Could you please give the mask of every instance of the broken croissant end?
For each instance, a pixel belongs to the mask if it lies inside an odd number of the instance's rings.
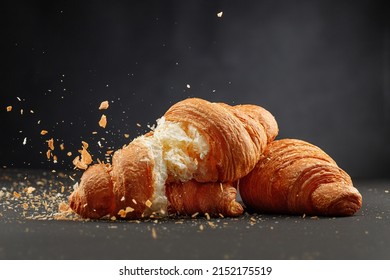
[[[333,159],[318,147],[301,140],[291,139],[275,140],[268,146],[261,159],[253,170],[239,181],[239,192],[244,203],[251,211],[264,213],[335,216],[349,216],[355,214],[362,206],[362,196],[354,186],[350,177],[347,173],[337,166]]]

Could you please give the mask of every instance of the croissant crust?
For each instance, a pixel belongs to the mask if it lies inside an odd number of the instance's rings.
[[[257,165],[248,175],[239,180],[239,191],[244,203],[251,211],[290,214],[300,214],[345,216],[352,215],[362,207],[362,197],[354,186],[350,177],[347,173],[337,166],[334,160],[318,147],[303,141],[294,139],[282,139],[270,143]]]

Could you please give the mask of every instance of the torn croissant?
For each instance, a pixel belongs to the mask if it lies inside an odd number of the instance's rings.
[[[358,190],[354,187],[350,177],[347,173],[337,166],[334,160],[318,147],[300,140],[291,139],[275,140],[270,143],[257,165],[248,175],[239,180],[239,191],[245,205],[252,211],[262,213],[299,214],[337,216],[347,216],[352,215],[360,209],[362,204],[362,198]]]
[[[120,218],[133,219],[154,216],[163,216],[168,214],[191,215],[196,213],[214,215],[237,216],[243,213],[243,208],[236,200],[236,190],[231,183],[249,173],[257,163],[266,147],[277,135],[278,129],[275,119],[269,112],[259,106],[249,105],[231,106],[220,103],[213,103],[197,98],[190,98],[174,104],[158,122],[154,131],[135,139],[128,145],[114,153],[111,165],[100,164],[89,167],[84,173],[78,186],[69,198],[70,206],[75,212],[85,218],[99,218],[108,215]]]

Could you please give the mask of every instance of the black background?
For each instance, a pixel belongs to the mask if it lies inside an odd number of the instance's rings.
[[[265,107],[275,115],[280,127],[279,138],[299,138],[316,144],[329,153],[351,176],[360,178],[389,177],[390,155],[390,71],[389,6],[383,1],[2,1],[1,15],[0,166],[8,168],[19,167],[52,169],[72,169],[71,161],[81,146],[81,140],[88,142],[95,159],[103,159],[106,149],[116,149],[147,130],[173,103],[188,97],[198,97],[231,104],[252,103]],[[101,113],[98,109],[100,101],[110,100],[110,108],[104,112],[108,118],[107,129],[97,126]],[[47,139],[54,137],[56,145],[57,165],[46,159]],[[48,135],[40,136],[41,129],[49,130]],[[59,143],[64,143],[66,151],[59,151]],[[13,110],[7,113],[5,108],[13,105]],[[65,156],[68,151],[74,152],[72,157]],[[130,134],[129,140],[124,137],[124,133]],[[223,17],[216,16],[223,10]]]

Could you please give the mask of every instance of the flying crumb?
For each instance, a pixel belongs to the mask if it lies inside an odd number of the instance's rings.
[[[99,120],[99,126],[103,128],[105,128],[107,124],[107,119],[105,115],[104,114],[100,117],[102,118]]]
[[[217,17],[221,18],[223,15],[223,11],[217,13]]]
[[[52,150],[54,150],[54,139],[52,138],[48,140],[47,139],[48,147]]]
[[[82,140],[82,144],[83,148],[88,149],[89,145],[87,142],[83,141]]]
[[[60,144],[60,149],[63,150],[65,149],[64,143]]]
[[[124,134],[124,136],[127,140],[130,136],[129,134]]]
[[[126,207],[125,211],[126,213],[130,213],[134,211],[134,208],[130,207]]]
[[[45,135],[49,132],[46,130],[41,130],[40,134],[43,135]]]
[[[13,107],[11,106],[7,106],[6,108],[7,112],[13,111],[12,110]]]
[[[67,156],[69,157],[72,156],[72,152],[67,152]]]
[[[191,88],[190,84],[187,84],[186,86],[189,90]]]
[[[101,103],[99,107],[99,110],[104,110],[108,109],[109,105],[108,101],[105,101],[101,102]]]
[[[25,137],[23,141],[23,145],[26,145],[27,141],[27,137]]]
[[[51,149],[47,150],[46,154],[48,161],[50,159],[51,155],[51,150],[49,150]]]
[[[83,146],[81,151],[80,149],[79,152],[81,155],[82,156],[77,156],[73,161],[73,163],[77,168],[82,169],[84,170],[88,168],[88,165],[92,163],[93,161],[92,157],[85,147],[88,145],[86,142],[83,142]]]

